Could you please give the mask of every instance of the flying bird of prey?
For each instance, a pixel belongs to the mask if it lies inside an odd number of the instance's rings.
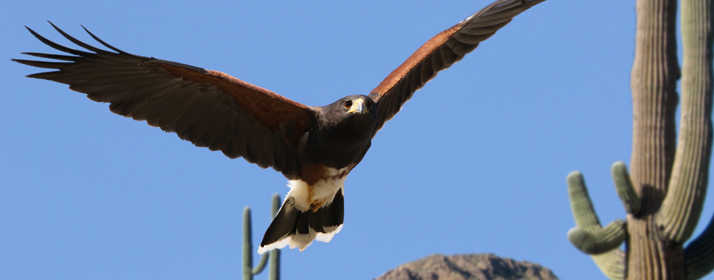
[[[39,41],[66,54],[27,52],[23,54],[55,61],[12,59],[17,62],[35,67],[52,69],[52,71],[32,74],[27,77],[49,80],[69,85],[70,89],[84,93],[94,101],[107,102],[112,112],[138,120],[145,120],[148,124],[176,134],[198,146],[221,151],[230,158],[241,157],[264,168],[271,167],[288,177],[290,189],[278,213],[266,230],[258,251],[263,252],[288,245],[304,250],[315,239],[328,243],[343,226],[344,200],[343,184],[347,175],[361,160],[369,148],[376,132],[399,111],[404,102],[436,74],[462,58],[521,12],[545,0],[498,0],[475,14],[428,40],[367,95],[352,95],[340,98],[326,106],[307,106],[284,97],[264,88],[245,82],[224,73],[169,61],[130,54],[108,44],[83,27],[90,36],[110,50],[100,49],[74,38],[50,22],[61,35],[84,50],[70,48],[56,43],[27,28]]]

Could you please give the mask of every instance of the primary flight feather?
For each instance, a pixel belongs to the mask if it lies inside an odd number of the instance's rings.
[[[367,95],[354,95],[343,97],[328,105],[316,107],[301,104],[258,86],[247,83],[224,73],[169,61],[130,54],[108,44],[84,28],[90,36],[109,50],[100,49],[76,39],[50,23],[61,35],[84,50],[74,49],[52,42],[29,28],[29,32],[45,44],[66,54],[53,54],[29,52],[23,54],[54,60],[47,61],[12,59],[16,62],[52,71],[32,74],[27,76],[69,84],[70,89],[84,93],[94,101],[107,102],[112,112],[138,120],[146,120],[148,124],[172,132],[198,146],[221,151],[230,158],[241,157],[262,167],[271,167],[285,175],[289,180],[290,189],[281,208],[264,235],[259,252],[289,245],[303,250],[315,239],[327,242],[342,228],[344,208],[343,184],[346,176],[361,160],[371,145],[371,139],[387,120],[391,119],[414,93],[436,74],[462,58],[520,13],[543,0],[498,0],[465,20],[438,34],[426,42]]]

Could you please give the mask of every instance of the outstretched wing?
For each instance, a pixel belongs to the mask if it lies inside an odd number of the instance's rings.
[[[369,95],[378,105],[379,128],[399,111],[401,107],[413,94],[417,90],[436,75],[438,71],[445,69],[477,47],[480,42],[484,41],[509,22],[515,16],[543,0],[498,0],[461,22],[435,36],[429,40],[418,49],[404,62],[384,79]]]
[[[75,39],[51,23],[66,39],[87,50],[77,50],[60,45],[43,37],[31,29],[26,28],[40,41],[66,54],[54,54],[27,52],[23,54],[50,59],[57,61],[41,61],[18,59],[13,60],[26,65],[57,70],[28,75],[28,77],[44,79],[66,84],[75,91],[86,93],[87,97],[95,101],[111,103],[109,107],[112,112],[138,120],[146,120],[148,124],[176,134],[198,146],[221,151],[230,158],[242,157],[263,167],[272,167],[289,177],[295,177],[299,171],[298,147],[301,136],[316,123],[315,111],[308,106],[295,102],[263,88],[244,82],[224,73],[158,59],[133,55],[120,50],[104,42],[86,29],[90,36],[112,51],[100,49]]]

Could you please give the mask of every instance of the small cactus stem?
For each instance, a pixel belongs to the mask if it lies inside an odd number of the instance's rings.
[[[576,228],[587,228],[596,227],[601,228],[599,220],[594,210],[591,200],[587,191],[583,176],[579,171],[574,171],[569,174],[567,178],[569,199],[570,197],[571,208],[576,224]],[[607,252],[599,254],[591,254],[592,259],[601,271],[610,279],[620,280],[625,278],[625,255],[623,251],[619,249],[614,249]]]
[[[617,280],[625,280],[625,254],[623,250],[617,249],[616,250],[612,250],[606,253],[600,254],[590,255],[598,267],[601,271],[608,279]]]
[[[579,171],[573,171],[567,176],[568,191],[571,204],[571,208],[576,223],[576,227],[582,228],[596,225],[600,227],[600,223],[594,209],[590,198],[586,188],[583,176]]]
[[[616,190],[618,195],[623,203],[625,209],[627,213],[637,216],[640,210],[641,201],[634,189],[626,166],[624,162],[618,161],[612,165],[611,171]]]
[[[276,193],[276,194],[273,195],[272,200],[272,217],[275,217],[277,214],[280,208],[281,204],[281,200],[280,195]]]
[[[249,207],[245,207],[243,214],[243,242],[242,246],[243,250],[243,280],[253,280],[252,261],[252,238],[251,215],[251,211]]]
[[[274,249],[276,250],[271,251],[269,255],[270,257],[269,276],[269,280],[279,280],[280,278],[280,250],[278,249]]]
[[[657,225],[660,229],[660,236],[679,244],[684,243],[692,234],[699,219],[707,187],[712,135],[711,113],[712,107],[712,29],[712,6],[711,1],[691,0],[682,0],[681,20],[683,55],[681,93],[682,99],[679,136],[676,153],[668,190],[661,208],[656,217]]]
[[[687,278],[692,280],[701,278],[708,274],[714,270],[714,218],[713,216],[706,228],[698,237],[688,244],[684,250],[685,267]]]
[[[274,249],[269,254],[270,261],[269,272],[269,280],[280,280],[280,249]],[[272,201],[272,216],[275,217],[280,209],[281,203],[281,199],[279,194],[274,194]],[[266,256],[267,254],[263,255]]]
[[[572,229],[568,232],[568,239],[578,249],[587,254],[601,254],[610,251],[619,247],[626,238],[626,233],[625,222],[622,220],[617,220],[605,227],[593,226],[581,228],[577,227]]]

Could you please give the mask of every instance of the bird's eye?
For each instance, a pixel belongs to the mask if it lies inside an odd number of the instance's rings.
[[[345,101],[343,105],[345,109],[350,109],[352,106],[352,101],[350,100],[346,100],[348,101]]]

